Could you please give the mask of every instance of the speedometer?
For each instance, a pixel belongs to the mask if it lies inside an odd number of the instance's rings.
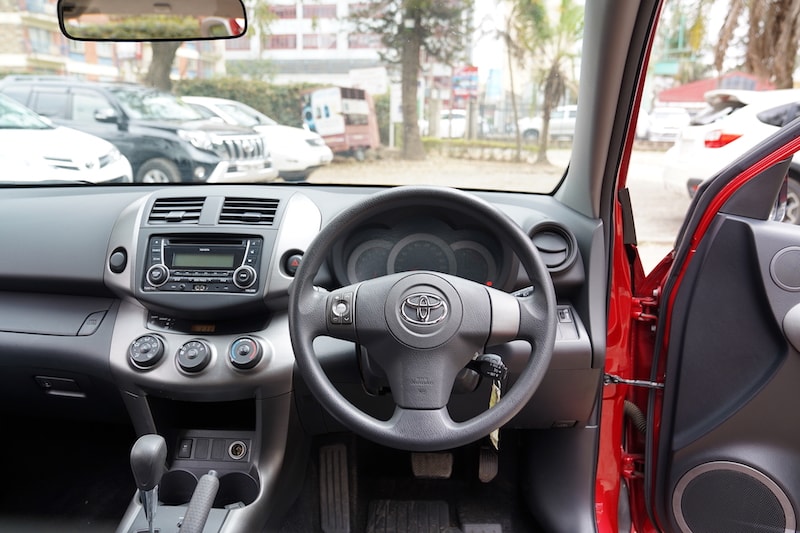
[[[403,238],[392,248],[388,259],[389,273],[426,270],[452,274],[456,273],[456,260],[453,251],[445,241],[433,235],[424,233],[418,233]]]

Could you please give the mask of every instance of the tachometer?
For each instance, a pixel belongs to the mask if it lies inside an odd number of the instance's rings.
[[[347,275],[350,283],[354,283],[382,276],[387,274],[390,254],[393,245],[390,241],[379,239],[374,239],[365,242],[356,247],[349,256],[347,263]]]
[[[420,233],[410,235],[397,242],[390,252],[388,260],[388,269],[389,273],[425,270],[454,274],[456,270],[456,261],[454,253],[448,244],[440,238],[430,234]]]

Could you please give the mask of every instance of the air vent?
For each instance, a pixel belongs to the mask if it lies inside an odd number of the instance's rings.
[[[272,225],[278,208],[279,200],[273,199],[241,198],[230,197],[225,199],[219,221],[220,224],[266,225]]]
[[[204,198],[200,198],[179,197],[177,198],[167,198],[157,199],[154,204],[149,217],[148,222],[152,224],[198,224],[203,206],[204,202]]]
[[[554,223],[545,223],[537,226],[531,232],[531,239],[538,251],[545,265],[551,273],[560,272],[567,269],[572,266],[575,260],[577,252],[577,243],[572,233],[562,226]]]

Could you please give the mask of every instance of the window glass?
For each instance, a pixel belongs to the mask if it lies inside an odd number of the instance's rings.
[[[66,114],[68,98],[66,90],[56,91],[39,90],[34,92],[32,105],[32,109],[37,113],[46,117],[66,119]]]
[[[95,121],[95,114],[101,110],[111,108],[110,104],[103,96],[98,93],[90,92],[74,92],[72,98],[72,119],[81,122],[91,122]]]

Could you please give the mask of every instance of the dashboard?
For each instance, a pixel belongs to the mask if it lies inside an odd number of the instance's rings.
[[[211,468],[244,481],[249,502],[280,484],[278,465],[287,460],[305,460],[290,451],[306,438],[344,429],[312,396],[297,372],[287,307],[295,273],[323,228],[337,227],[337,214],[355,208],[381,189],[273,185],[261,187],[241,186],[42,188],[8,188],[0,199],[0,217],[9,231],[0,232],[0,387],[6,406],[23,405],[26,413],[61,414],[65,417],[107,417],[131,422],[137,433],[162,433],[179,449],[183,441],[198,439],[223,445],[245,443],[249,451],[219,460],[173,457],[173,471],[197,476]],[[602,247],[602,228],[546,196],[493,193],[479,193],[528,233],[551,275],[557,299],[558,328],[551,366],[532,400],[508,425],[523,428],[580,427],[590,424],[603,360],[588,336],[592,323],[604,320],[605,310],[590,303],[605,301],[593,288],[605,286],[599,269],[587,269],[583,259]],[[331,292],[379,277],[419,270],[445,273],[510,293],[536,291],[504,237],[467,211],[434,204],[420,207],[390,209],[336,234],[326,261],[316,274],[314,285]],[[358,343],[322,336],[314,341],[314,353],[344,398],[370,415],[388,419],[394,405],[384,376]],[[447,406],[454,420],[464,420],[485,410],[489,384],[466,375],[457,379]],[[486,348],[506,361],[511,386],[530,357],[530,345],[522,340]],[[259,522],[247,514],[266,512],[248,504],[242,524]]]

